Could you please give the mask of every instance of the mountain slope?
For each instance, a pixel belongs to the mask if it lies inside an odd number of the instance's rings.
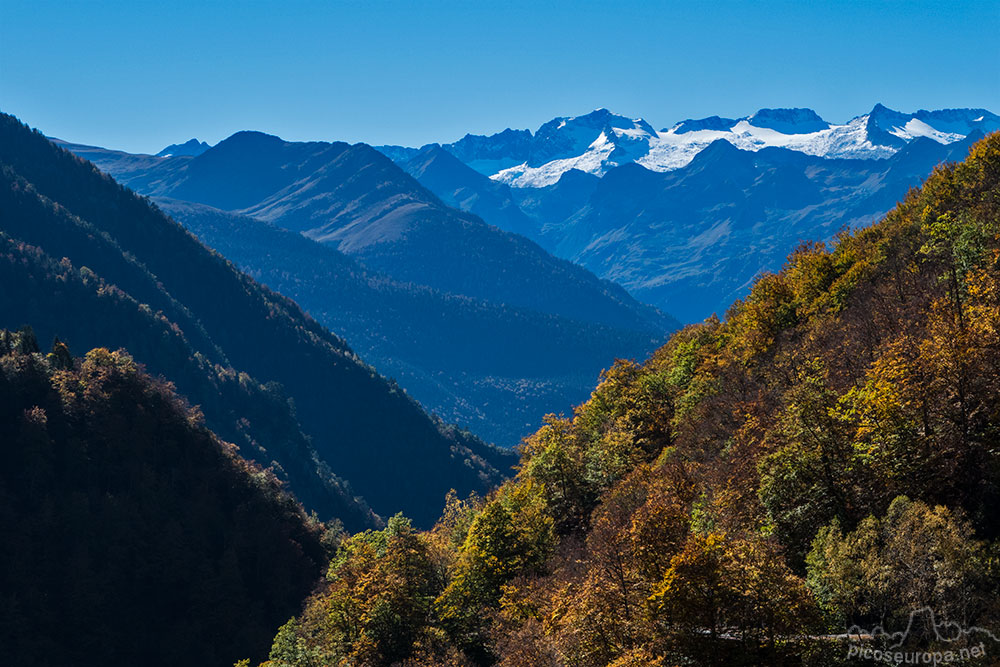
[[[426,188],[437,195],[448,205],[478,216],[487,222],[503,230],[513,232],[533,239],[538,235],[537,223],[526,215],[517,205],[508,186],[490,179],[477,172],[437,145],[430,145],[399,165]]]
[[[446,201],[502,228],[520,231],[548,250],[628,289],[634,296],[688,321],[696,321],[744,295],[759,271],[775,270],[798,241],[809,238],[831,239],[841,227],[868,224],[882,214],[941,161],[961,156],[985,132],[1000,129],[1000,117],[982,109],[955,109],[901,113],[880,105],[842,125],[827,122],[810,109],[763,109],[740,119],[714,117],[683,121],[656,133],[643,119],[630,119],[602,109],[574,118],[556,118],[535,131],[508,131],[489,137],[468,135],[456,143],[422,149],[380,148]],[[439,155],[448,153],[469,167],[464,172]],[[527,224],[511,210],[511,200],[534,222]],[[476,169],[484,179],[476,180],[468,174]]]
[[[133,350],[154,371],[168,376],[205,412],[209,426],[228,441],[238,444],[246,456],[265,464],[274,464],[304,502],[327,517],[336,516],[353,529],[373,524],[374,518],[361,500],[319,460],[280,387],[263,385],[243,373],[236,373],[196,319],[157,284],[157,279],[133,258],[128,257],[112,239],[40,195],[6,165],[0,174],[2,213],[0,217],[0,269],[6,289],[0,295],[0,312],[7,327],[32,323],[44,341],[60,335],[76,349],[97,345]],[[88,268],[96,267],[107,279]]]
[[[286,142],[262,133],[240,132],[195,158],[147,158],[75,145],[67,146],[152,196],[207,243],[276,290],[296,299],[326,325],[347,338],[366,360],[394,377],[428,409],[499,444],[513,446],[534,429],[544,413],[564,411],[587,395],[593,377],[619,357],[643,357],[678,324],[672,318],[634,300],[625,291],[564,260],[555,259],[535,243],[450,208],[386,158],[366,145]],[[462,199],[478,198],[493,212],[506,210],[521,225],[533,224],[511,200],[509,188],[485,179],[444,152],[430,148],[410,166],[425,177],[458,174],[464,181]],[[294,239],[278,228],[301,232],[312,239]],[[315,246],[322,240],[329,252]]]
[[[62,298],[64,290],[43,288],[26,278],[16,261],[10,264],[12,274],[29,287],[22,291],[5,291],[4,325],[17,326],[29,321],[41,332],[63,336],[75,349],[112,344],[126,336],[135,338],[128,346],[142,363],[174,380],[173,371],[215,359],[226,364],[222,375],[246,373],[279,394],[282,390],[294,403],[294,416],[318,455],[318,468],[337,471],[381,514],[390,515],[404,509],[421,521],[434,517],[450,487],[466,492],[486,489],[499,477],[496,469],[483,456],[506,468],[502,454],[472,438],[434,423],[417,404],[358,360],[345,343],[302,313],[294,303],[256,284],[148,203],[71,154],[60,149],[8,116],[1,118],[0,163],[4,164],[4,194],[19,203],[0,212],[0,230],[10,227],[9,244],[21,254],[36,255],[54,281],[67,274],[67,285],[83,285],[94,300],[111,298],[131,304],[103,321],[81,316],[72,309],[49,308],[46,299]],[[32,222],[39,208],[91,231],[80,234],[81,243],[56,246],[57,255],[45,255],[53,236],[46,231],[50,218]],[[173,356],[158,353],[163,340],[120,325],[151,316],[172,340],[184,339]],[[193,370],[175,378],[181,390],[199,400],[211,394],[190,378],[198,374]],[[102,275],[124,275],[121,265],[133,261],[144,279],[126,280],[112,288]],[[166,309],[156,312],[171,301],[189,315],[188,322]],[[151,284],[164,293],[143,308]],[[317,506],[324,516],[332,515],[330,506]],[[241,407],[228,404],[226,410],[239,413]],[[221,411],[208,418],[223,421]],[[67,257],[68,265],[54,258]]]
[[[619,287],[598,279],[576,265],[554,258],[528,239],[487,226],[479,218],[452,210],[400,171],[390,161],[367,146],[359,146],[330,167],[319,182],[310,182],[309,189],[329,194],[331,201],[314,207],[314,201],[298,203],[296,192],[280,199],[281,216],[268,217],[272,205],[248,211],[324,242],[334,244],[344,252],[361,260],[367,267],[387,274],[400,281],[426,285],[439,290],[584,321],[618,326],[670,328],[671,320],[638,303]],[[291,214],[285,212],[290,200],[297,210]],[[322,219],[322,225],[310,226]],[[311,219],[304,223],[302,214]]]
[[[0,552],[0,640],[6,661],[20,665],[174,665],[186,662],[224,667],[247,655],[266,656],[266,637],[299,606],[322,572],[326,559],[320,529],[271,475],[249,465],[199,422],[200,414],[183,403],[166,384],[144,375],[126,353],[97,349],[75,361],[61,344],[48,357],[38,353],[33,334],[0,331],[0,421],[4,426],[0,472],[0,527],[5,547]]]
[[[324,325],[346,337],[361,356],[405,386],[409,394],[447,421],[459,423],[492,441],[511,446],[536,428],[543,413],[569,406],[585,397],[593,380],[614,357],[640,357],[661,338],[654,332],[611,328],[449,294],[411,284],[400,283],[370,271],[332,247],[250,217],[235,215],[188,202],[158,199],[159,205],[205,242],[269,287],[293,298]]]

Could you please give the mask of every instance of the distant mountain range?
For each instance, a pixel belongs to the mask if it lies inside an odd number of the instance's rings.
[[[151,197],[203,240],[267,285],[298,301],[321,322],[342,335],[369,362],[397,379],[408,392],[444,419],[469,428],[490,441],[512,446],[538,426],[544,413],[566,411],[587,396],[595,378],[618,357],[642,358],[679,325],[675,319],[635,300],[625,290],[568,261],[555,258],[528,238],[499,229],[448,205],[380,153],[365,144],[287,142],[259,132],[239,132],[198,156],[159,157],[129,154],[92,147],[62,144],[130,187]],[[511,213],[529,219],[511,203]]]
[[[627,288],[631,294],[688,322],[723,313],[732,301],[743,296],[761,271],[775,271],[798,242],[808,239],[830,240],[842,227],[867,225],[883,214],[942,161],[963,159],[971,142],[1000,128],[1000,117],[983,109],[957,109],[901,113],[877,104],[871,112],[839,125],[827,122],[810,109],[764,109],[740,119],[714,117],[684,121],[657,132],[644,120],[625,117],[602,108],[584,116],[552,119],[535,131],[509,130],[490,136],[468,135],[454,143],[413,148],[383,145],[380,149],[448,204],[474,213],[490,223],[530,237],[547,249]]]
[[[904,114],[878,104],[869,112],[840,125],[827,122],[809,108],[763,109],[740,119],[713,117],[685,120],[656,132],[644,119],[621,116],[603,108],[579,117],[560,117],[543,124],[534,134],[527,130],[509,130],[490,136],[470,135],[442,147],[481,174],[516,187],[543,187],[555,184],[563,174],[573,169],[600,176],[617,167],[633,162],[658,173],[681,168],[716,140],[722,139],[743,150],[755,151],[770,147],[779,147],[825,158],[873,159],[890,157],[919,136],[944,144],[953,143],[977,132],[985,134],[1000,129],[1000,117],[984,109],[951,109]],[[398,162],[413,157],[419,149],[383,145],[378,148]]]

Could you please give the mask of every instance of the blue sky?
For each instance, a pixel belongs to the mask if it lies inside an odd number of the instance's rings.
[[[466,132],[489,133],[509,127],[534,129],[553,116],[581,114],[599,106],[646,119],[658,129],[688,117],[746,115],[763,106],[809,106],[834,123],[868,111],[877,101],[900,110],[976,106],[1000,112],[1000,1],[963,1],[715,2],[461,1],[275,2],[145,1],[0,0],[0,108],[54,137],[139,152],[154,152],[167,144],[195,137],[214,143],[241,129],[258,129],[296,140],[316,139],[416,145],[457,139]]]

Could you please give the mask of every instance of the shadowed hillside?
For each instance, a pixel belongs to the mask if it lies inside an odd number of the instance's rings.
[[[210,426],[242,445],[265,466],[275,459],[305,503],[324,517],[341,516],[352,528],[367,524],[364,509],[347,509],[354,493],[362,495],[377,513],[387,516],[404,509],[427,523],[437,515],[449,488],[484,491],[498,480],[507,460],[501,452],[466,434],[433,421],[413,400],[359,360],[345,343],[304,314],[293,302],[257,284],[143,199],[8,116],[0,117],[0,164],[4,165],[0,226],[8,251],[3,264],[7,279],[0,324],[16,328],[29,322],[45,341],[59,334],[74,350],[100,346],[126,348],[152,371],[176,382],[180,391],[203,406]],[[346,490],[335,475],[345,478],[353,491]],[[271,414],[254,409],[267,404]]]
[[[61,342],[48,355],[41,354],[33,334],[0,331],[0,448],[5,463],[0,469],[0,528],[5,544],[0,553],[0,641],[6,662],[19,665],[174,665],[194,659],[197,664],[227,667],[240,657],[265,654],[268,634],[298,608],[302,597],[310,592],[327,556],[319,524],[283,491],[274,476],[246,462],[201,424],[201,414],[175,395],[169,385],[146,376],[127,353],[96,349],[75,360]]]

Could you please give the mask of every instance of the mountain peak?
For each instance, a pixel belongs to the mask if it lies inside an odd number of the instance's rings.
[[[443,154],[451,155],[439,144],[441,143],[429,143],[420,147],[418,154],[426,154],[436,156]]]
[[[901,135],[905,126],[911,120],[912,116],[891,109],[878,102],[867,116],[866,131],[868,140],[875,146],[885,146],[897,149],[906,144],[906,138]]]
[[[891,109],[880,102],[874,105],[872,109],[869,113],[869,115],[876,115],[874,116],[889,114],[893,114],[900,113],[892,109]]]
[[[253,150],[274,149],[285,144],[284,140],[277,136],[258,131],[248,130],[242,130],[233,134],[217,144],[213,148],[213,154],[219,149],[238,150]]]
[[[624,118],[626,117],[615,113],[605,107],[599,107],[588,113],[567,119],[565,120],[595,120],[599,122],[611,118]]]
[[[724,118],[717,116],[711,116],[701,119],[687,119],[679,123],[672,128],[665,128],[663,131],[673,130],[675,134],[680,134],[703,130],[722,131],[726,131],[732,128],[738,122],[734,119],[728,118]]]
[[[749,156],[750,152],[742,150],[725,139],[720,138],[713,141],[695,156],[691,164],[706,162],[722,159],[729,159],[739,156]]]
[[[748,122],[756,127],[768,128],[786,134],[807,134],[828,129],[830,124],[822,119],[814,110],[806,108],[762,108],[748,118]]]
[[[559,117],[542,125],[535,136],[540,136],[555,131],[571,128],[584,128],[602,130],[609,128],[626,130],[637,129],[645,130],[651,134],[656,134],[653,129],[643,118],[631,118],[614,112],[606,108],[602,107],[583,115],[572,117]]]
[[[155,154],[156,157],[187,156],[196,156],[206,151],[210,148],[209,144],[198,140],[195,137],[182,144],[172,144]]]
[[[885,130],[885,123],[905,123],[911,116],[889,108],[878,102],[868,115],[870,119],[874,119],[877,124]]]

